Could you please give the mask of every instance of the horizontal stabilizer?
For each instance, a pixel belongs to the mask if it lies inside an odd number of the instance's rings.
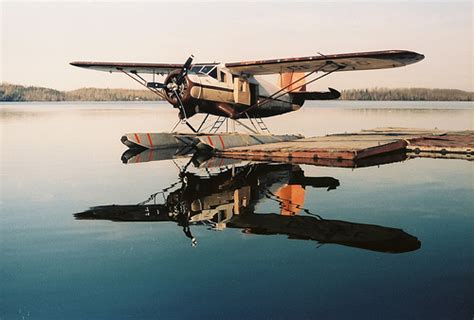
[[[290,93],[291,99],[292,97],[292,102],[296,104],[301,105],[307,100],[330,100],[337,99],[341,96],[340,92],[335,89],[331,88],[327,88],[330,90],[326,92],[315,92],[317,91],[310,92],[306,91],[298,92],[294,92]]]

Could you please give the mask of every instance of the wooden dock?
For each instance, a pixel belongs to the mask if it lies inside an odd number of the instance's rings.
[[[216,150],[216,155],[220,157],[250,160],[285,162],[326,166],[349,167],[362,167],[399,161],[403,161],[407,156],[414,157],[428,154],[433,157],[447,158],[452,154],[472,161],[474,153],[474,131],[449,132],[438,130],[429,130],[398,128],[378,128],[371,130],[366,130],[355,133],[347,133],[300,139],[291,141],[265,144]]]

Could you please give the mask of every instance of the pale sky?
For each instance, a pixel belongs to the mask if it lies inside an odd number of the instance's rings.
[[[318,52],[325,54],[394,49],[405,49],[424,54],[426,60],[406,67],[386,70],[346,72],[330,75],[311,89],[324,89],[329,86],[339,89],[378,87],[409,87],[452,88],[473,91],[473,2],[380,1],[374,2],[349,1],[279,2],[201,2],[197,1],[189,2],[18,2],[0,0],[1,20],[0,82],[50,87],[62,90],[70,90],[82,87],[139,88],[132,80],[123,75],[81,69],[70,66],[69,62],[76,60],[99,61],[183,63],[192,52],[196,62],[233,62],[247,60],[296,57],[314,55]]]

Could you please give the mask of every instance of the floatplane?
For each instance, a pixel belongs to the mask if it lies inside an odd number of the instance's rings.
[[[415,52],[402,50],[381,51],[309,56],[305,57],[226,63],[195,63],[192,54],[184,64],[149,63],[86,62],[82,61],[70,62],[72,66],[101,71],[123,73],[153,92],[160,98],[167,101],[178,110],[178,121],[170,133],[128,133],[122,136],[121,141],[131,149],[145,149],[186,148],[211,150],[299,139],[300,135],[272,135],[262,118],[272,117],[299,110],[307,100],[327,100],[340,98],[340,92],[332,88],[324,92],[307,90],[307,86],[335,72],[397,68],[418,62],[424,59],[423,55]],[[198,113],[205,114],[204,119],[197,124],[192,124],[190,119]],[[193,133],[178,133],[177,128],[181,125],[186,125]],[[235,124],[248,133],[236,133]],[[269,81],[268,75],[278,76],[278,80]],[[159,78],[165,79],[160,83]]]

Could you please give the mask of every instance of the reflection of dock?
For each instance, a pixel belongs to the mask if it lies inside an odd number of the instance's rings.
[[[461,154],[463,159],[471,159],[474,152],[474,131],[450,132],[435,130],[409,129],[403,128],[381,128],[372,130],[367,130],[357,133],[348,133],[301,139],[291,141],[216,150],[217,155],[223,157],[252,160],[275,161],[344,167],[357,167],[374,165],[372,159],[385,159],[385,161],[374,161],[378,164],[404,160],[398,153],[403,153],[407,151],[422,155],[428,154],[432,157],[441,158],[456,154],[458,158]]]

